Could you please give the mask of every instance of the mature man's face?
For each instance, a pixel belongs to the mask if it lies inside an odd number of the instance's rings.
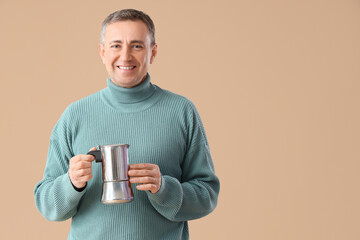
[[[151,46],[151,40],[149,31],[146,25],[141,21],[121,21],[110,24],[107,26],[104,37],[104,43],[99,45],[99,49],[100,55],[110,77],[112,82],[117,85],[122,87],[129,88],[139,85],[145,78],[150,64],[152,64],[157,52],[157,45]]]

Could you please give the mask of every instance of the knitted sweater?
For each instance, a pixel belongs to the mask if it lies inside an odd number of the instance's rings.
[[[188,239],[189,235],[187,221],[205,216],[216,207],[219,190],[219,181],[215,174],[207,140],[203,125],[194,105],[185,98],[158,87],[150,82],[150,77],[148,74],[146,80],[135,88],[122,88],[107,80],[108,87],[96,93],[71,104],[64,112],[52,131],[46,166],[43,178],[36,186],[34,191],[36,206],[45,218],[52,221],[61,221],[72,218],[68,240],[88,240],[137,239],[141,240]],[[154,194],[148,191],[139,191],[132,185],[134,198],[132,202],[120,204],[104,204],[100,202],[102,191],[102,168],[100,163],[92,162],[92,178],[83,191],[79,192],[74,189],[68,175],[69,160],[75,155],[87,153],[91,147],[99,145],[115,144],[130,144],[128,152],[130,164],[139,163],[153,163],[159,166],[162,176],[162,184],[160,190]]]

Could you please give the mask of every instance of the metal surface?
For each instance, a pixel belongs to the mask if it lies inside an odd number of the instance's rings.
[[[127,172],[129,167],[128,150],[129,144],[119,144],[117,145],[106,145],[100,146],[102,157],[103,186],[103,192],[101,201],[107,204],[118,203],[122,203],[129,202],[133,200],[133,194],[129,180]]]
[[[103,161],[102,160],[103,174],[103,181],[121,181],[128,180],[128,176],[127,174],[129,162],[128,159],[128,150],[129,144],[120,144],[118,145],[104,145],[100,147],[101,152]]]
[[[130,182],[128,181],[122,181],[118,182],[104,182],[103,185],[103,192],[101,202],[106,203],[104,204],[124,203],[129,202],[133,200],[133,194],[130,186]]]

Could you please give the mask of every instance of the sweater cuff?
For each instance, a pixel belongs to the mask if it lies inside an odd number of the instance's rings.
[[[70,179],[70,181],[73,187],[77,192],[81,192],[86,188],[87,184],[87,182],[85,186],[81,188],[77,188],[71,181]]]
[[[163,174],[161,181],[162,181],[161,186],[158,192],[154,193],[148,192],[147,193],[149,199],[158,203],[161,204],[167,201],[169,201],[169,198],[171,198],[173,194],[173,190],[175,190],[175,192],[179,190],[179,186],[181,189],[181,185],[180,183],[177,179],[170,176],[165,175],[165,177]]]
[[[165,182],[163,178],[164,177],[162,174],[161,178],[161,182],[160,189],[155,193],[153,194],[158,195],[162,195],[164,191],[165,187]],[[152,195],[151,191],[150,192]]]
[[[55,180],[58,180],[62,182],[61,185],[63,186],[64,190],[63,192],[65,193],[67,199],[72,202],[78,202],[85,192],[86,192],[85,187],[83,191],[77,191],[75,187],[73,185],[68,174],[68,173],[62,176],[58,177],[59,178]]]

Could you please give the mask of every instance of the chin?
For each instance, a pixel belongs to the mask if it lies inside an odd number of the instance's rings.
[[[136,82],[131,80],[127,81],[122,80],[120,81],[115,81],[114,83],[117,85],[121,87],[130,88],[139,84],[139,83]]]

